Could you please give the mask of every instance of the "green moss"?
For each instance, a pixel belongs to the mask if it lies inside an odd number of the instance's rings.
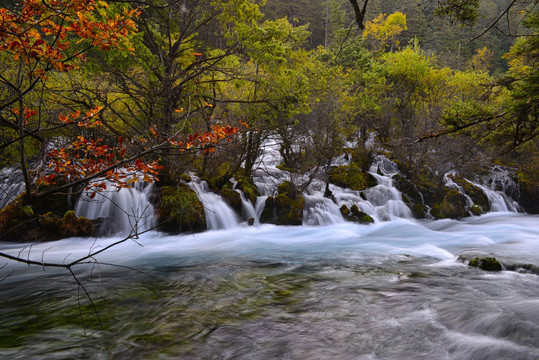
[[[275,213],[275,201],[274,197],[270,196],[266,199],[265,205],[260,217],[260,222],[263,223],[274,223],[275,221],[276,214]]]
[[[170,186],[164,186],[160,188],[160,202],[157,210],[157,214],[160,225],[160,230],[171,233],[178,233],[188,231],[202,231],[206,229],[206,221],[203,206],[196,195],[196,193],[185,184],[180,184],[174,187]]]
[[[7,241],[28,242],[38,242],[56,240],[61,238],[79,236],[93,236],[95,229],[94,223],[90,220],[83,218],[77,218],[73,210],[67,211],[62,218],[52,212],[48,212],[42,215],[37,213],[28,205],[24,205],[22,197],[10,203],[4,209],[0,210],[0,238]]]
[[[253,205],[255,205],[257,200],[257,196],[259,195],[257,186],[254,183],[251,178],[244,176],[236,176],[235,178],[237,182],[237,189],[241,190],[244,194],[246,198],[250,200]]]
[[[283,195],[285,195],[291,198],[291,199],[295,199],[299,193],[295,185],[295,184],[292,183],[288,181],[284,181],[278,186],[277,191],[278,189],[278,194]]]
[[[435,203],[432,207],[431,214],[438,218],[460,218],[470,216],[466,209],[467,203],[466,199],[457,189],[445,187],[444,190],[445,194],[441,201]]]
[[[413,204],[411,208],[412,212],[415,217],[420,219],[424,219],[426,215],[425,208],[426,210],[425,206],[418,204]]]
[[[68,210],[64,215],[60,224],[60,231],[63,237],[84,236],[91,236],[94,232],[94,227],[92,221],[87,219],[83,217],[78,218],[73,210]]]
[[[490,211],[490,204],[488,198],[480,188],[465,180],[466,179],[458,178],[457,177],[456,182],[463,188],[465,193],[471,198],[475,205],[479,206],[482,210],[481,214]]]
[[[241,197],[239,193],[229,188],[226,187],[221,190],[221,195],[227,204],[238,213],[241,213],[242,207],[242,202]]]
[[[278,194],[275,198],[276,221],[274,222],[278,225],[302,225],[303,210],[305,202],[303,195],[297,193],[295,198],[292,198],[284,194]]]
[[[347,221],[360,223],[363,224],[367,224],[374,223],[374,219],[369,215],[359,210],[358,206],[355,203],[350,209],[345,205],[341,206],[340,210],[342,215]]]
[[[187,174],[181,174],[179,177],[179,179],[187,183],[191,182],[192,180],[191,176],[190,176]]]
[[[473,215],[478,216],[485,213],[481,207],[477,205],[473,205],[470,209]]]
[[[360,191],[365,189],[376,185],[376,181],[371,175],[364,171],[356,164],[352,164],[348,165],[332,168],[330,172],[329,177],[330,182],[336,185],[354,190],[358,190]]]
[[[502,264],[495,258],[493,257],[486,257],[482,258],[474,258],[469,261],[469,265],[473,267],[478,267],[482,269],[482,270],[491,271],[501,271],[503,268]]]
[[[343,217],[345,218],[350,214],[350,210],[347,205],[342,205],[340,208],[340,211]]]

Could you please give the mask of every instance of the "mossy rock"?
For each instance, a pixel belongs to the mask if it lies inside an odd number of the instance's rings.
[[[44,214],[38,214],[29,205],[25,205],[21,197],[15,201],[13,201],[0,211],[0,239],[5,241],[28,242],[37,242],[50,241],[68,237],[85,237],[94,235],[95,231],[95,227],[93,221],[85,218],[78,218],[75,214],[73,210],[68,210],[62,218],[52,212],[48,212]]]
[[[276,214],[275,209],[275,201],[274,197],[270,196],[266,199],[266,200],[264,208],[260,216],[260,222],[263,223],[269,223],[273,224],[275,221]]]
[[[419,219],[423,219],[426,217],[427,211],[426,212],[427,208],[423,205],[419,204],[413,204],[411,207],[412,214],[417,218]]]
[[[284,194],[280,194],[275,197],[276,225],[302,225],[303,210],[305,203],[304,196],[298,193],[294,199]]]
[[[350,210],[347,205],[343,205],[340,207],[340,211],[343,217],[345,218],[350,214]]]
[[[503,266],[502,265],[496,258],[492,257],[487,257],[481,258],[478,257],[474,258],[469,261],[469,265],[473,267],[478,267],[483,270],[490,271],[499,271],[503,270]]]
[[[176,186],[164,186],[160,188],[160,200],[157,209],[157,215],[160,226],[160,230],[170,233],[179,233],[189,231],[198,232],[206,230],[206,222],[204,208],[194,191],[184,184],[179,184]]]
[[[257,186],[254,183],[251,178],[244,176],[237,176],[235,178],[237,182],[236,188],[242,191],[247,199],[254,205],[256,204],[257,198],[259,194]]]
[[[374,219],[369,215],[359,210],[358,206],[355,203],[350,209],[345,205],[341,206],[340,210],[342,215],[344,219],[351,222],[355,222],[363,224],[367,224],[374,223]]]
[[[369,215],[359,210],[358,206],[355,203],[350,209],[352,215],[356,217],[358,222],[363,224],[367,224],[374,223],[374,219]]]
[[[181,174],[179,177],[180,180],[186,182],[184,183],[188,183],[192,181],[192,179],[190,175],[186,174]]]
[[[348,188],[360,191],[376,185],[377,183],[373,176],[366,172],[361,169],[358,165],[354,164],[336,167],[335,167],[330,170],[329,177],[330,182],[341,187]]]
[[[241,214],[242,208],[242,202],[240,194],[234,190],[226,187],[221,190],[221,196],[230,207],[237,212]]]
[[[485,213],[484,211],[481,207],[477,205],[473,205],[470,209],[471,213],[476,216],[478,216]]]
[[[294,183],[287,181],[285,181],[280,184],[279,185],[277,189],[279,195],[285,195],[291,199],[295,199],[299,194],[297,188]]]
[[[401,175],[396,173],[393,178],[396,188],[402,193],[406,195],[410,203],[415,204],[422,204],[423,200],[422,196],[415,184]]]
[[[68,210],[64,215],[60,224],[60,230],[63,237],[69,237],[80,236],[84,237],[93,235],[95,230],[92,221],[83,217],[77,217],[73,210]]]
[[[451,188],[445,187],[445,195],[441,201],[433,204],[431,212],[432,215],[438,218],[452,218],[456,219],[465,217],[470,216],[466,208],[467,206],[467,201],[464,195],[461,194],[456,188]]]
[[[490,204],[488,198],[480,188],[476,186],[462,178],[457,177],[456,182],[458,184],[463,188],[465,193],[471,198],[475,205],[479,206],[482,211],[481,213],[485,213],[490,211]]]

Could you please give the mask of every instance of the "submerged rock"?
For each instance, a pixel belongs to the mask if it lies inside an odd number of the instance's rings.
[[[475,257],[462,254],[458,258],[458,260],[466,263],[470,266],[479,268],[483,270],[490,271],[500,271],[504,269],[503,264],[494,257]]]

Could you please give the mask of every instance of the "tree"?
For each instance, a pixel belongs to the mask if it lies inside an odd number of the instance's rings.
[[[400,12],[396,12],[387,16],[385,14],[381,14],[373,20],[368,22],[367,23],[363,32],[363,39],[372,43],[371,47],[377,52],[381,52],[388,46],[390,47],[389,51],[392,51],[394,47],[398,47],[399,43],[396,39],[397,35],[406,30],[407,30],[406,21],[406,15]]]
[[[11,130],[12,140],[5,140],[4,148],[18,141],[19,161],[23,175],[27,199],[31,198],[32,188],[27,166],[26,139],[31,136],[41,142],[47,141],[42,134],[45,130],[42,125],[43,111],[42,104],[38,99],[36,104],[28,101],[33,90],[43,90],[51,74],[55,72],[70,72],[84,59],[84,53],[93,47],[105,50],[116,47],[131,51],[128,34],[136,29],[132,18],[136,13],[136,9],[112,16],[107,11],[108,5],[102,1],[55,1],[50,3],[36,0],[25,0],[12,9],[0,8],[0,55],[6,65],[0,79],[0,83],[4,95],[0,103],[0,120],[3,127]],[[94,118],[91,116],[81,120],[81,124]]]

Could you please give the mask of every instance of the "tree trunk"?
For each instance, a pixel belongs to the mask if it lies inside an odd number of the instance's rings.
[[[18,95],[19,109],[19,113],[17,117],[18,121],[19,143],[19,149],[20,161],[21,169],[25,186],[25,199],[29,202],[31,198],[31,185],[29,180],[26,162],[25,148],[25,144],[24,119],[24,106],[23,95],[20,91]]]

